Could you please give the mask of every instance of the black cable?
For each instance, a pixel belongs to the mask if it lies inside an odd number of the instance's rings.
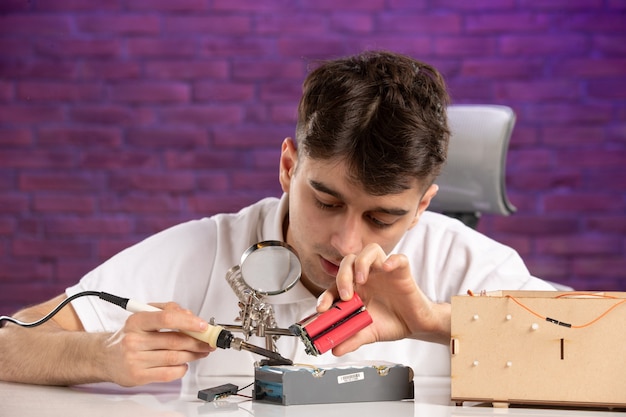
[[[241,394],[241,391],[245,390],[245,389],[250,387],[250,386],[254,385],[254,382],[253,382],[249,384],[241,388],[240,388],[236,391],[235,395],[246,398],[250,399],[254,398],[250,395]]]
[[[250,387],[250,386],[254,385],[254,382],[251,383],[243,387],[238,389],[237,392],[239,392],[245,389]]]
[[[97,296],[101,299],[117,305],[125,309],[129,299],[116,296],[105,292],[91,291],[84,291],[73,295],[64,300],[60,303],[48,314],[42,318],[34,322],[26,323],[9,316],[0,316],[0,327],[4,327],[4,322],[8,322],[13,323],[22,327],[35,327],[40,325],[51,319],[55,315],[70,302],[77,298],[85,296]]]

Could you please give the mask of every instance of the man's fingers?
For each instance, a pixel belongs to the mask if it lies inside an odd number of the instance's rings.
[[[140,385],[151,382],[164,382],[181,378],[187,370],[187,363],[206,357],[214,349],[204,343],[178,332],[124,332],[114,335],[109,342],[109,348],[114,356],[113,365],[110,370],[111,374],[111,379],[121,385],[128,386]]]
[[[144,368],[148,369],[158,367],[164,367],[179,366],[207,356],[207,353],[201,353],[182,350],[152,350],[148,351],[142,352],[137,356],[142,363]]]
[[[390,272],[397,269],[402,268],[409,268],[409,264],[408,259],[405,255],[399,254],[390,255],[382,264],[382,267],[385,272]]]
[[[153,332],[141,338],[141,346],[136,346],[141,350],[162,350],[185,351],[201,353],[208,353],[213,351],[216,349],[206,343],[180,332],[174,331],[162,331],[160,332]]]
[[[109,337],[106,342],[107,354],[110,358],[107,362],[113,364],[108,370],[111,380],[125,386],[131,386],[160,381],[171,381],[182,377],[187,370],[187,363],[203,358],[216,349],[209,345],[182,332],[201,332],[208,328],[208,324],[188,310],[182,308],[175,303],[154,304],[155,309],[147,309],[131,314],[126,321],[124,327]]]
[[[342,300],[346,301],[352,298],[355,285],[365,285],[367,282],[372,271],[381,270],[385,261],[387,260],[387,255],[378,244],[369,244],[358,255],[352,254],[345,256],[342,261],[337,276],[336,282],[338,294]]]
[[[343,258],[340,264],[336,279],[336,295],[342,300],[346,301],[352,298],[354,290],[354,262],[357,256],[353,254],[349,254]]]
[[[180,379],[184,376],[188,369],[188,365],[189,364],[185,363],[180,365],[175,366],[161,367],[150,368],[145,370],[145,377],[147,382],[168,382]]]
[[[354,266],[355,282],[358,284],[364,284],[368,278],[371,270],[380,269],[387,258],[387,254],[382,249],[379,245],[373,244],[369,244],[358,255],[354,261]]]
[[[323,292],[318,298],[317,301],[317,312],[323,312],[329,309],[337,298],[338,296],[337,287],[333,287]]]
[[[163,329],[167,329],[188,331],[201,332],[207,329],[208,323],[204,320],[182,309],[170,308],[166,308],[160,311],[135,313],[128,318],[127,324],[133,328],[140,331],[158,331]]]
[[[146,368],[142,368],[136,367],[128,370],[128,377],[123,380],[117,382],[119,385],[128,387],[142,385],[155,382],[170,382],[182,378],[188,370],[188,364],[186,363],[174,366],[162,366]]]

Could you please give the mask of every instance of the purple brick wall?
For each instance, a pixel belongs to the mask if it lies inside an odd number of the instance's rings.
[[[447,78],[454,103],[500,103],[514,107],[518,117],[508,160],[508,190],[518,212],[509,218],[484,216],[479,229],[519,250],[534,274],[582,289],[626,290],[626,2],[619,0],[478,0],[318,0],[313,2],[230,0],[3,0],[0,4],[0,306],[3,313],[54,295],[93,267],[126,246],[177,222],[222,211],[235,210],[261,197],[280,194],[276,167],[281,139],[293,134],[296,103],[309,60],[350,54],[365,49],[384,48],[410,54],[438,66]]]

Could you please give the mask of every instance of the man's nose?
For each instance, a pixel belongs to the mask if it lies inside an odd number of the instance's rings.
[[[359,218],[355,216],[350,216],[341,220],[337,225],[331,239],[331,245],[339,252],[341,256],[345,256],[349,254],[358,253],[363,249],[363,243],[362,224]]]

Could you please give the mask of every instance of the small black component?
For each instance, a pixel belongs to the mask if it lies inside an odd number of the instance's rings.
[[[222,349],[229,349],[234,338],[233,334],[230,331],[226,330],[222,330],[218,335],[216,342],[216,346]]]
[[[269,359],[264,359],[260,361],[259,362],[259,366],[276,366],[289,365],[293,365],[293,361],[290,360],[285,358],[281,359],[267,358]]]
[[[549,317],[546,317],[545,320],[551,323],[559,325],[565,327],[571,328],[573,326],[569,323],[565,323]]]
[[[238,386],[233,384],[228,383],[214,387],[209,388],[198,391],[197,398],[209,402],[232,395],[237,394],[238,390]]]

